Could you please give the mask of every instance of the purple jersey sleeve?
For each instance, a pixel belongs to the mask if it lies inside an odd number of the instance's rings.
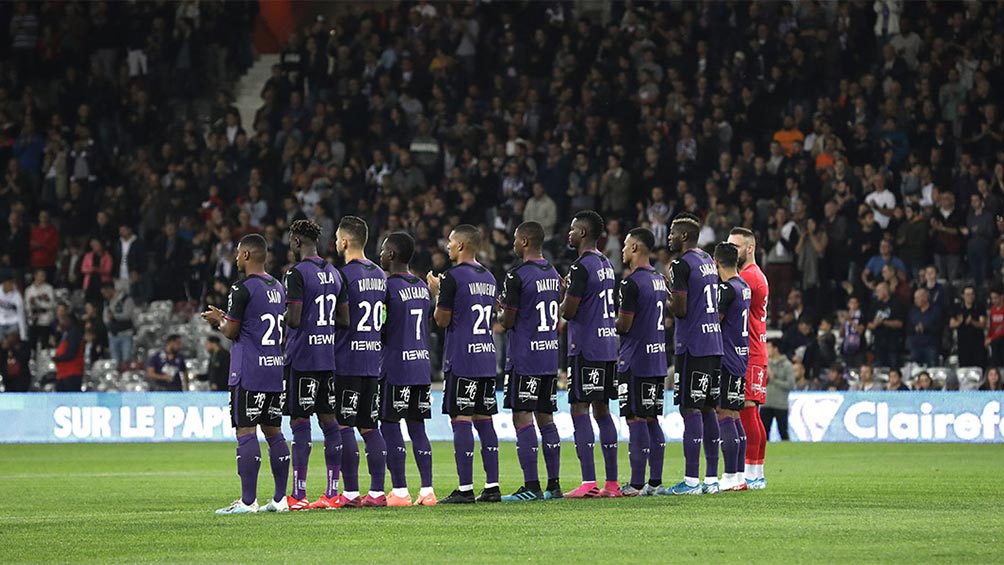
[[[231,287],[231,291],[228,298],[227,312],[226,317],[233,321],[241,322],[244,318],[246,309],[249,301],[250,295],[248,290],[243,282],[238,282]]]

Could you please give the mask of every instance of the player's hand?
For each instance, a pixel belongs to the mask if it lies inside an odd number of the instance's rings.
[[[431,292],[438,295],[440,287],[440,278],[431,272],[427,274],[426,280],[427,284],[430,288]]]

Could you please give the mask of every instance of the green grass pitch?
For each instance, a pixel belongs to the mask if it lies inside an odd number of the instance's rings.
[[[1004,507],[1004,449],[997,445],[817,444],[769,444],[767,454],[768,490],[697,497],[563,501],[454,507],[339,510],[276,515],[214,516],[213,510],[230,502],[239,492],[232,444],[52,445],[0,446],[0,562],[351,562],[355,563],[486,562],[734,562],[1001,562],[1004,558],[1004,535],[999,525]],[[456,485],[451,444],[436,443],[434,449],[437,495],[444,497]],[[521,477],[512,442],[501,445],[503,492],[515,490]],[[578,465],[570,443],[563,448],[564,488],[577,485]],[[323,471],[323,452],[315,446],[308,485],[311,499],[319,492]],[[667,445],[667,483],[677,479],[682,472],[681,446],[677,443]],[[260,474],[259,501],[266,501],[273,485],[266,456]],[[621,476],[628,471],[626,444],[621,447]],[[414,496],[418,479],[409,453],[410,479]],[[475,483],[483,479],[476,459]]]

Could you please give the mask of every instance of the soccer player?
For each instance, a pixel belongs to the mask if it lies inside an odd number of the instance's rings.
[[[629,426],[629,458],[631,470],[630,482],[620,489],[623,496],[654,495],[661,485],[664,456],[664,436],[657,417],[663,413],[664,383],[668,369],[665,344],[665,318],[668,295],[665,278],[650,265],[650,254],[656,243],[651,230],[636,227],[627,234],[623,249],[623,261],[631,271],[620,284],[620,306],[615,325],[617,333],[621,336],[617,376],[620,415],[626,418]],[[647,464],[650,468],[650,480],[647,486],[644,479]]]
[[[342,457],[341,433],[336,417],[334,336],[336,324],[346,326],[349,320],[348,306],[344,301],[341,276],[334,267],[319,257],[317,246],[321,231],[320,225],[307,220],[295,220],[290,227],[290,247],[297,262],[285,275],[286,301],[285,321],[288,329],[285,352],[286,410],[291,417],[293,484],[289,501],[290,510],[339,508],[338,483]],[[324,494],[311,504],[306,498],[306,479],[311,447],[310,417],[315,413],[324,436],[324,456],[327,469],[327,480]]]
[[[340,268],[343,284],[343,296],[337,300],[349,304],[349,326],[336,328],[335,347],[335,372],[336,416],[341,427],[343,491],[341,495],[341,506],[347,508],[386,506],[384,487],[386,471],[386,445],[377,423],[379,415],[379,380],[382,344],[381,335],[386,297],[386,275],[380,267],[366,258],[364,250],[368,237],[368,227],[365,221],[355,216],[344,216],[336,231],[336,248],[346,263]],[[370,477],[370,489],[366,497],[360,497],[358,480],[359,452],[353,427],[358,429],[366,445],[366,455]]]
[[[688,213],[680,213],[672,222],[669,234],[669,252],[679,256],[669,265],[669,277],[671,288],[670,307],[675,319],[674,404],[678,404],[684,419],[683,445],[685,460],[684,480],[670,488],[670,494],[715,494],[719,489],[717,472],[719,429],[715,410],[718,400],[722,350],[722,343],[717,298],[718,272],[712,257],[697,247],[701,226],[697,217]],[[703,488],[699,476],[701,443],[703,443],[707,465]]]
[[[426,283],[409,272],[408,267],[414,252],[415,241],[408,233],[394,232],[386,238],[380,250],[380,263],[388,274],[387,283],[386,320],[383,326],[383,354],[381,368],[381,431],[387,444],[387,460],[392,482],[392,493],[387,499],[388,506],[410,506],[412,502],[407,486],[405,469],[406,449],[400,423],[403,418],[406,422],[421,480],[421,489],[414,506],[435,506],[437,501],[432,485],[432,451],[425,427],[425,420],[431,418],[431,367],[428,343],[431,294]]]
[[[718,305],[723,345],[718,414],[719,427],[721,431],[721,447],[724,460],[724,471],[720,489],[728,491],[747,489],[741,474],[742,463],[739,459],[740,441],[737,425],[745,398],[745,377],[747,370],[749,349],[748,344],[749,327],[748,323],[751,289],[737,273],[739,249],[734,243],[723,242],[716,245],[714,257],[719,276]]]
[[[460,486],[438,504],[462,504],[478,502],[499,502],[501,498],[498,482],[499,471],[498,442],[492,419],[497,410],[495,391],[496,351],[493,339],[493,313],[497,298],[496,280],[490,271],[476,261],[476,253],[481,244],[480,232],[473,225],[463,224],[456,227],[449,236],[447,251],[455,265],[438,277],[428,274],[427,282],[433,295],[438,297],[434,318],[438,326],[445,329],[443,368],[445,379],[443,413],[450,415],[454,438],[455,458]],[[477,429],[480,438],[482,461],[486,476],[484,491],[475,499],[473,492],[473,469],[474,441],[472,427]]]
[[[513,411],[513,424],[516,429],[517,455],[524,474],[524,485],[511,495],[501,498],[506,502],[521,502],[564,498],[559,483],[560,459],[560,437],[553,419],[557,404],[558,337],[558,311],[563,291],[561,278],[551,264],[542,257],[544,230],[540,223],[531,221],[520,224],[515,230],[513,247],[515,256],[523,262],[507,273],[500,301],[499,323],[507,330],[508,347],[505,368],[504,407]],[[537,431],[534,426],[535,418],[540,430],[548,479],[546,489],[542,492],[538,474],[538,448]]]
[[[768,281],[756,262],[756,238],[751,230],[741,227],[731,229],[728,241],[738,246],[740,275],[747,283],[751,291],[749,319],[749,359],[745,387],[745,402],[737,426],[740,437],[740,460],[745,462],[744,478],[748,488],[756,490],[766,488],[763,469],[767,435],[760,417],[759,406],[766,401],[766,372],[767,368],[766,337],[766,325],[769,290]]]
[[[577,213],[573,218],[568,236],[569,244],[578,251],[578,258],[569,269],[567,287],[560,314],[567,321],[569,393],[576,451],[581,467],[582,485],[565,494],[565,498],[619,497],[620,491],[617,481],[617,431],[609,409],[609,401],[618,398],[614,372],[617,358],[617,338],[614,325],[616,314],[614,306],[615,278],[610,262],[597,248],[597,242],[603,233],[604,223],[601,215],[591,210]],[[599,429],[601,448],[605,464],[606,482],[601,490],[597,484],[593,447],[595,438],[589,413],[591,407]]]
[[[211,326],[232,341],[229,384],[231,414],[237,437],[237,467],[241,482],[242,496],[227,507],[217,510],[216,514],[243,514],[258,512],[256,493],[261,454],[255,428],[260,427],[268,442],[271,467],[275,483],[274,495],[264,509],[270,512],[288,512],[286,492],[290,460],[289,448],[280,428],[284,390],[282,341],[285,292],[280,282],[265,271],[267,244],[263,236],[252,234],[241,238],[236,251],[236,267],[247,276],[232,286],[226,313],[211,305],[201,316]]]

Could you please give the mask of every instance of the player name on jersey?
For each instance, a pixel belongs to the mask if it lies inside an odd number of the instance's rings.
[[[490,296],[494,298],[496,295],[496,285],[489,283],[477,282],[469,283],[469,290],[472,295]]]

